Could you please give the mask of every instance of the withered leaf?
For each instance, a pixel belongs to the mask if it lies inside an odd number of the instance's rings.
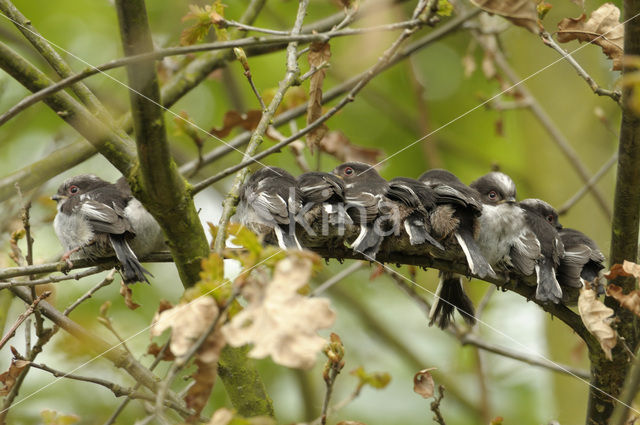
[[[430,371],[436,368],[428,368],[420,371],[414,375],[414,392],[420,395],[426,399],[433,397],[435,390],[435,386],[433,378]]]
[[[20,375],[24,368],[28,366],[30,362],[26,360],[18,360],[14,359],[11,363],[9,370],[1,374],[0,375],[0,384],[2,384],[0,388],[0,396],[6,396],[11,390],[15,384],[18,377]]]
[[[352,144],[344,133],[340,131],[331,131],[320,141],[319,148],[323,151],[333,156],[342,162],[349,162],[353,161],[362,162],[369,164],[376,164],[384,153],[382,150],[375,148],[368,148]]]
[[[202,296],[190,302],[156,314],[152,323],[150,332],[153,337],[162,334],[167,328],[172,327],[170,343],[171,352],[177,357],[185,356],[217,317],[219,313],[219,309],[214,299],[206,296]],[[192,376],[195,382],[189,389],[184,398],[187,406],[194,410],[194,416],[188,420],[196,420],[207,403],[217,375],[217,364],[220,353],[226,343],[219,327],[210,334],[198,349],[195,355],[195,362],[197,369]]]
[[[578,309],[583,323],[589,332],[595,336],[600,343],[607,359],[612,360],[611,350],[615,347],[617,340],[616,332],[611,328],[610,324],[614,313],[613,309],[607,307],[598,299],[595,291],[591,289],[583,289],[580,290],[578,302]]]
[[[329,308],[329,300],[320,298],[308,298],[299,294],[298,290],[307,284],[311,275],[313,264],[318,258],[303,252],[291,254],[276,264],[272,279],[269,283],[262,279],[249,279],[242,288],[242,295],[248,302],[246,308],[234,316],[232,320],[223,326],[222,330],[228,343],[234,347],[252,343],[253,347],[249,353],[250,358],[263,358],[270,355],[274,362],[288,367],[301,368],[309,368],[313,366],[317,354],[326,346],[326,341],[315,333],[319,329],[330,327],[335,319],[335,313]]]
[[[634,290],[626,294],[623,293],[623,289],[619,286],[614,284],[609,284],[606,289],[607,295],[612,297],[618,301],[622,307],[629,310],[640,317],[640,290]]]
[[[624,260],[622,264],[616,264],[612,265],[610,269],[604,276],[607,280],[612,280],[620,276],[632,276],[639,280],[640,276],[640,265],[626,260]]]
[[[611,3],[605,3],[593,12],[587,21],[584,13],[579,18],[566,18],[558,23],[557,40],[562,43],[568,42],[574,40],[581,42],[591,42],[600,46],[607,57],[613,60],[613,70],[622,70],[624,28],[619,21],[620,17],[620,11],[617,6]]]
[[[323,66],[328,62],[331,56],[330,43],[314,42],[310,46],[310,50],[307,57],[310,67],[319,69],[310,77],[309,94],[309,99],[307,111],[307,126],[318,119],[322,114],[322,87],[326,72]],[[307,134],[307,144],[312,154],[317,146],[328,131],[328,127],[324,124],[322,124]]]
[[[153,355],[153,356],[157,358],[160,354],[163,348],[154,342],[150,344],[147,348],[147,354]],[[175,357],[171,351],[169,347],[166,348],[162,356],[161,360],[166,361],[171,361],[175,360]]]
[[[490,13],[502,16],[510,21],[515,25],[523,27],[536,34],[540,34],[540,26],[538,22],[538,14],[536,4],[533,0],[471,0],[472,3],[483,10]]]
[[[167,329],[172,328],[170,347],[171,351],[176,357],[180,357],[186,354],[194,343],[208,327],[217,316],[219,312],[218,306],[212,297],[202,296],[186,304],[181,304],[156,314],[152,322],[150,333],[152,337],[159,336]]]
[[[251,110],[244,114],[242,114],[234,110],[232,110],[225,113],[222,127],[218,129],[214,128],[210,130],[210,133],[215,136],[221,138],[227,137],[234,128],[239,126],[248,131],[254,130],[261,119],[262,111],[256,110]]]
[[[120,295],[122,295],[123,296],[125,304],[129,309],[134,310],[140,307],[140,305],[134,302],[132,298],[132,290],[129,285],[126,285],[123,280],[122,282],[121,280]]]

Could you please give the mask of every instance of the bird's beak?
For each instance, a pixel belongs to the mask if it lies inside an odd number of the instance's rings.
[[[559,223],[557,223],[556,228],[557,230],[561,230],[563,229],[563,225]]]
[[[498,204],[502,204],[504,203],[511,204],[515,204],[516,202],[516,201],[515,197],[511,197],[506,199],[505,199],[498,202]]]
[[[57,194],[56,194],[52,196],[51,195],[51,199],[57,202],[65,198],[64,196]]]

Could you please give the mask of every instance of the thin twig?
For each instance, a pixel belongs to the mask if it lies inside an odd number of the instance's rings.
[[[120,414],[131,400],[131,396],[127,396],[108,420],[103,425],[112,425]],[[152,363],[148,369],[152,372],[162,359],[164,355],[170,344],[170,340],[168,340],[162,347]],[[134,393],[141,387],[141,383],[138,382],[133,388]]]
[[[276,46],[292,42],[310,43],[316,41],[327,41],[332,38],[368,34],[373,32],[392,31],[417,25],[415,20],[366,28],[340,30],[313,34],[283,35],[275,37],[250,37],[233,40],[187,46],[158,49],[152,52],[134,55],[110,61],[88,69],[80,73],[66,77],[24,98],[0,116],[0,125],[5,123],[29,107],[56,92],[64,89],[94,75],[113,69],[151,60],[157,60],[167,57],[202,52],[230,49],[240,47],[261,47]]]
[[[16,321],[5,335],[0,341],[0,349],[6,344],[8,340],[14,336],[17,329],[35,310],[38,304],[41,300],[46,298],[51,295],[51,291],[45,291],[33,301],[26,311],[19,315]]]
[[[243,157],[245,158],[250,157],[256,152],[262,141],[263,137],[287,91],[296,81],[300,74],[296,53],[298,42],[294,41],[289,43],[287,47],[286,66],[286,72],[284,78],[280,81],[278,89],[269,105],[264,111],[261,118],[252,135]],[[221,253],[225,246],[226,234],[226,229],[230,218],[233,213],[241,186],[249,170],[243,169],[242,168],[233,181],[232,186],[223,203],[223,209],[218,226],[218,231],[214,243],[214,248],[216,252]],[[298,10],[293,27],[291,31],[291,35],[296,35],[300,34],[304,17],[305,17],[309,0],[301,0],[299,4]],[[193,191],[194,195],[198,191]]]
[[[86,293],[78,299],[63,311],[63,315],[67,316],[80,304],[86,300],[92,297],[93,294],[103,287],[109,285],[113,282],[116,270],[114,267],[107,275],[103,280],[93,287]]]
[[[43,284],[60,282],[70,280],[79,280],[82,278],[96,274],[105,271],[104,267],[99,266],[95,266],[81,272],[65,275],[47,276],[49,277],[29,281],[19,280],[10,280],[6,282],[0,282],[0,289],[4,289],[19,286],[35,286]]]
[[[560,47],[553,38],[547,31],[543,31],[540,35],[543,43],[557,52],[576,70],[579,76],[585,80],[594,93],[600,96],[607,96],[620,105],[622,93],[618,91],[612,91],[601,88],[595,81],[573,57],[573,56]]]
[[[363,266],[363,262],[357,261],[359,262],[355,262],[348,267],[343,269],[339,272],[314,289],[309,295],[309,297],[317,296],[321,294],[326,291],[334,285],[358,270]]]
[[[439,384],[438,389],[439,394],[430,405],[430,409],[434,414],[433,420],[441,425],[447,425],[440,411],[440,404],[444,396],[445,387]]]
[[[558,209],[558,214],[563,215],[567,213],[569,209],[575,205],[609,170],[617,163],[618,157],[618,152],[616,151],[608,161],[589,179],[589,181],[585,184],[568,200]]]

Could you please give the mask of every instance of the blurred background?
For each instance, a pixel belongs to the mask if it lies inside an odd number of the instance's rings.
[[[355,145],[380,150],[381,175],[415,177],[432,166],[450,169],[467,183],[496,167],[512,176],[517,185],[519,198],[540,197],[560,209],[584,184],[536,115],[522,105],[524,99],[513,90],[484,106],[477,106],[512,85],[465,27],[424,48],[377,77],[350,104],[328,122],[329,130],[339,130]],[[506,424],[583,423],[589,386],[585,381],[465,346],[453,336],[428,325],[423,312],[387,275],[371,278],[374,268],[366,264],[326,293],[338,315],[332,331],[340,335],[346,348],[346,366],[336,385],[333,401],[338,403],[350,395],[358,381],[347,372],[362,365],[368,372],[385,371],[393,377],[388,387],[378,391],[366,386],[358,398],[331,416],[329,424],[349,419],[372,425],[430,423],[429,402],[412,392],[413,376],[420,368],[435,367],[435,381],[448,387],[441,409],[448,425],[486,423],[500,415]],[[480,16],[467,26],[499,31],[497,46],[516,75],[530,78],[523,84],[548,116],[554,129],[565,137],[592,175],[615,153],[620,111],[610,98],[596,96],[570,66],[536,36],[497,17]],[[108,0],[51,2],[16,0],[15,5],[49,41],[69,51],[61,54],[77,72],[87,68],[74,55],[94,66],[122,56],[116,12]],[[477,331],[486,341],[583,369],[588,367],[585,347],[569,328],[514,293],[495,291],[488,303]],[[98,308],[111,300],[110,317],[131,350],[147,365],[153,359],[144,353],[150,340],[147,328],[161,298],[177,303],[183,288],[171,264],[149,264],[153,285],[134,285],[134,300],[143,306],[133,312],[126,308],[115,284],[100,291],[70,316],[115,344],[115,338],[97,322]],[[9,424],[40,424],[43,409],[77,415],[81,424],[103,424],[120,402],[109,391],[91,384],[59,379],[38,370],[31,370],[11,410]],[[78,135],[43,104],[36,104],[0,128],[0,179],[77,139]],[[243,112],[260,108],[236,61],[217,71],[171,108],[205,129],[220,128],[227,110]],[[301,422],[318,417],[325,392],[321,372],[324,359],[319,357],[316,369],[299,373],[260,359],[258,364],[274,402],[279,423]],[[56,205],[48,199],[66,177],[89,171],[114,182],[120,175],[105,159],[96,156],[49,181],[35,191],[32,218],[36,263],[56,260],[62,251],[51,227]],[[399,33],[393,31],[331,40],[332,54],[324,91],[371,67]],[[60,331],[37,361],[68,372],[82,365],[76,374],[106,377],[129,387],[132,380],[101,359],[91,360],[73,338]],[[610,217],[588,192],[560,218],[564,225],[585,231],[607,255],[610,241]],[[146,2],[157,47],[178,46],[189,4],[205,4],[201,1]],[[249,58],[254,84],[268,97],[286,71],[283,51]],[[619,75],[597,46],[587,46],[573,55],[603,88],[615,88]],[[128,90],[113,80],[99,74],[84,81],[117,117],[128,110]],[[291,28],[298,4],[291,0],[269,0],[254,25],[283,31]],[[14,266],[8,256],[10,233],[21,227],[18,196],[1,203],[0,267]],[[202,221],[217,223],[223,197],[230,188],[231,176],[195,197]],[[416,2],[408,1],[388,5],[356,22],[354,28],[408,20]],[[103,278],[99,276],[56,284],[51,302],[62,310]],[[197,147],[170,115],[166,115],[167,129],[176,160],[181,163],[197,158]],[[0,38],[51,75],[49,69],[4,16],[0,21]],[[0,70],[0,111],[5,112],[28,93],[25,89]],[[576,3],[556,1],[542,23],[550,33],[564,17],[577,17],[584,11]],[[342,8],[329,0],[312,0],[305,24],[339,12]],[[437,270],[417,271],[415,289],[430,301],[437,284]],[[198,181],[240,161],[242,154],[235,152],[200,170],[190,181]],[[302,173],[288,149],[263,161],[297,174]],[[22,301],[6,299],[0,308],[6,315],[5,332],[24,309]],[[612,209],[615,166],[596,185]],[[141,403],[132,402],[116,423],[129,424],[145,415]],[[493,286],[473,279],[466,287],[476,305]],[[313,280],[318,285],[350,264],[332,260]],[[226,1],[225,18],[238,20],[249,1]],[[220,381],[205,415],[228,403]],[[319,169],[329,172],[340,160],[322,153]],[[176,57],[163,60],[162,71],[170,73],[184,58]],[[11,357],[8,345],[0,353],[0,369],[7,371]],[[24,351],[23,326],[10,344]],[[221,143],[202,134],[205,153]],[[127,82],[124,68],[107,72],[118,81]],[[585,1],[587,15],[601,3]],[[303,73],[309,69],[305,56],[299,61]],[[582,46],[573,41],[562,47],[572,50]],[[304,153],[309,164],[316,165],[317,158]],[[416,33],[418,38],[433,30],[426,28]],[[162,376],[167,367],[162,363],[157,372]],[[287,136],[291,129],[286,126],[279,130]],[[304,127],[304,117],[297,121],[298,128]],[[262,149],[275,143],[267,138]],[[242,131],[234,130],[227,140]],[[308,92],[308,80],[301,88]]]

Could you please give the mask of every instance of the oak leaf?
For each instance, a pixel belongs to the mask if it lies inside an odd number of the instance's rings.
[[[533,0],[471,0],[472,3],[486,12],[504,17],[515,25],[523,27],[536,34],[540,34],[540,26],[538,22],[538,14],[536,4]]]
[[[610,269],[604,276],[607,280],[612,280],[620,276],[632,276],[636,278],[636,279],[640,279],[640,265],[626,260],[624,260],[622,264],[616,264],[612,265]]]
[[[333,156],[342,162],[363,162],[369,164],[376,164],[384,153],[381,149],[363,147],[351,143],[346,135],[339,131],[331,131],[319,142],[319,148],[323,151]]]
[[[587,21],[584,13],[579,18],[566,18],[558,23],[557,40],[562,43],[568,42],[574,40],[596,44],[601,47],[606,56],[613,60],[613,70],[622,70],[624,31],[624,27],[620,22],[620,11],[618,7],[611,3],[605,3],[593,12]]]
[[[609,284],[606,289],[607,295],[612,297],[618,301],[622,307],[630,311],[639,316],[640,316],[640,290],[634,290],[626,294],[623,293],[623,289],[619,286],[614,284]]]
[[[234,110],[232,110],[225,113],[222,127],[218,128],[212,128],[209,132],[213,135],[220,138],[224,138],[228,136],[233,129],[237,127],[241,127],[248,131],[254,130],[258,124],[262,116],[262,111],[256,110],[251,110],[242,114]]]
[[[436,368],[428,368],[420,371],[414,375],[414,392],[420,395],[426,399],[433,397],[435,392],[435,386],[433,378],[430,371]]]
[[[0,375],[0,396],[6,396],[11,390],[15,384],[18,377],[20,375],[24,368],[28,366],[30,362],[26,360],[19,360],[13,359],[9,368],[9,370],[1,374]]]
[[[326,340],[316,334],[317,329],[330,327],[335,319],[335,313],[329,308],[329,300],[320,298],[306,298],[297,291],[308,283],[316,257],[312,257],[307,253],[297,253],[287,257],[276,264],[272,279],[269,283],[262,279],[248,279],[242,288],[242,295],[248,302],[247,306],[221,328],[229,344],[238,347],[252,342],[253,347],[249,353],[250,358],[263,358],[270,355],[274,362],[288,367],[301,368],[309,368],[313,366],[317,354],[326,344]]]
[[[616,346],[617,340],[616,332],[610,326],[614,312],[611,308],[605,306],[602,302],[598,300],[596,292],[592,289],[585,289],[581,289],[578,301],[578,309],[583,323],[589,332],[598,340],[607,359],[612,360],[611,350]]]

